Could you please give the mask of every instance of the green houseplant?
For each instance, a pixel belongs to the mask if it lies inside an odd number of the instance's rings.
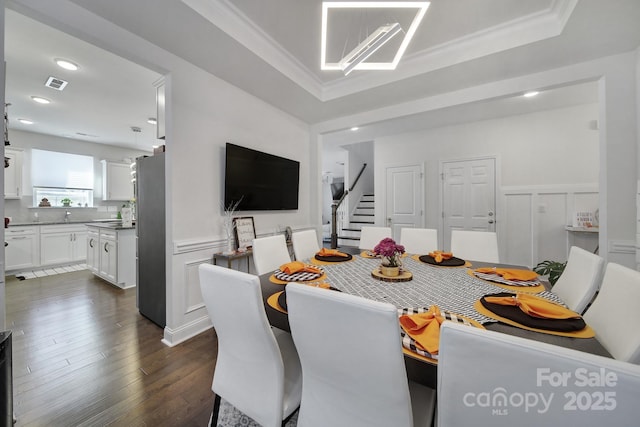
[[[61,200],[61,203],[66,207],[70,206],[72,202],[71,199],[67,198],[65,198]]]
[[[563,263],[555,261],[546,260],[536,265],[533,269],[537,274],[547,276],[552,287],[556,282],[563,272],[566,266],[566,262]]]

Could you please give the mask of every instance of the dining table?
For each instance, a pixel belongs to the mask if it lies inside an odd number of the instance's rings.
[[[302,283],[313,284],[327,283],[335,290],[378,301],[390,303],[397,307],[400,314],[427,308],[434,305],[441,309],[456,314],[474,324],[489,330],[504,333],[607,357],[612,356],[595,337],[583,338],[556,335],[525,329],[498,321],[481,313],[475,308],[478,300],[484,296],[504,292],[516,292],[510,287],[478,278],[473,273],[474,269],[485,267],[527,269],[526,267],[464,260],[463,266],[447,267],[423,262],[418,255],[407,255],[402,258],[403,279],[387,279],[379,274],[380,259],[369,253],[351,251],[350,259],[342,262],[319,262],[315,259],[302,261],[322,270],[322,276]],[[275,273],[283,273],[278,270],[259,276],[267,317],[272,326],[286,331],[290,330],[286,312],[276,301],[286,289],[287,276],[277,278]],[[416,353],[406,346],[402,346],[408,378],[413,381],[435,388],[437,376],[437,359]],[[552,291],[548,282],[540,280],[541,286],[523,290],[559,304],[564,304]]]

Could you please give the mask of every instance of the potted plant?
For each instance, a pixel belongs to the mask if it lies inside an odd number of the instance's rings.
[[[556,261],[546,260],[541,262],[534,267],[533,271],[540,275],[548,276],[549,283],[553,286],[559,278],[563,272],[566,266],[566,262],[562,263]]]
[[[404,245],[398,245],[392,238],[385,238],[376,245],[373,251],[376,255],[380,255],[382,258],[382,263],[380,267],[380,270],[383,275],[392,277],[400,275],[400,267],[401,263],[400,258],[405,251]]]
[[[71,199],[67,198],[65,198],[61,200],[61,204],[62,203],[64,207],[70,207],[71,203],[72,203]]]

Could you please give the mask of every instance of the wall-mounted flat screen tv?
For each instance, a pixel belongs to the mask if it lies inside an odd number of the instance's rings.
[[[240,200],[237,211],[282,210],[293,210],[298,209],[299,177],[299,162],[270,154],[239,146],[227,142],[225,160],[225,207],[230,206]]]

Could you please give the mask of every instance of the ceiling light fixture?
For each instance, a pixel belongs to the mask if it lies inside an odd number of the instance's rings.
[[[344,62],[346,57],[337,62],[327,62],[327,48],[328,22],[330,17],[330,13],[337,13],[337,9],[397,9],[401,8],[408,9],[416,9],[416,14],[405,33],[405,36],[392,60],[388,62],[366,62],[366,58],[352,67],[356,70],[394,70],[407,48],[426,12],[430,4],[428,1],[398,1],[400,2],[386,1],[379,2],[371,1],[348,1],[344,2],[323,2],[322,7],[321,50],[321,70],[345,70]],[[381,45],[393,37],[396,33],[389,36]],[[362,46],[365,40],[356,49]],[[379,27],[376,32],[380,31]]]
[[[48,99],[42,97],[36,96],[31,96],[31,99],[36,102],[42,104],[49,104],[51,101]]]
[[[399,23],[395,23],[381,26],[342,59],[339,63],[340,67],[346,76],[357,66],[364,61],[397,34],[401,31],[401,27]]]
[[[359,130],[359,127],[355,126],[354,126],[350,128],[351,131],[355,131]]]
[[[528,91],[530,92],[526,92],[523,96],[528,98],[533,97],[539,94],[539,92],[537,91]]]
[[[157,124],[157,120],[154,118],[148,118],[147,123],[154,125]]]
[[[60,67],[67,70],[71,71],[75,71],[79,69],[78,65],[70,61],[62,59],[55,59],[55,63]]]
[[[23,119],[22,118],[18,119],[19,122],[26,125],[30,125],[34,124],[34,122],[30,120],[26,119]]]

